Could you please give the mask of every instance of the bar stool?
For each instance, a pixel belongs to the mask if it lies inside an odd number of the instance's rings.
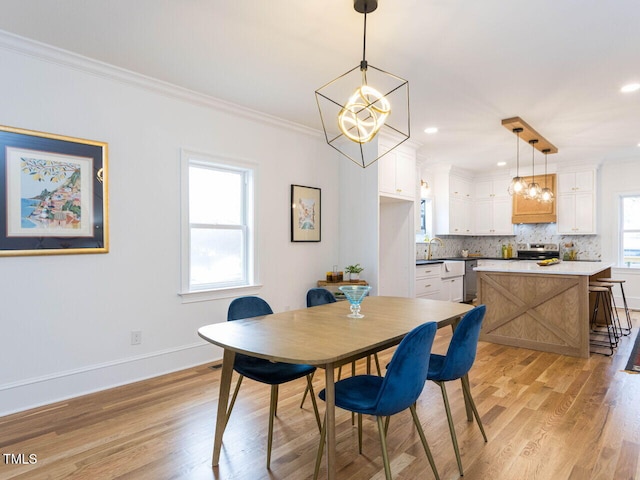
[[[607,295],[607,299],[609,303],[611,316],[614,329],[614,335],[618,341],[624,334],[622,329],[618,312],[613,293],[614,283],[605,282],[600,279],[594,282],[590,282],[590,286],[602,287],[607,288],[609,291]]]
[[[616,336],[612,311],[612,305],[609,298],[610,293],[610,289],[606,287],[589,284],[589,293],[595,295],[595,299],[591,322],[591,332],[590,345],[609,348],[612,353],[603,355],[612,356],[618,341]],[[602,305],[605,321],[605,333],[597,323],[597,318],[600,306]],[[593,339],[593,335],[602,336],[601,339]],[[602,354],[604,353],[596,351],[592,353],[598,353]]]
[[[632,322],[630,312],[628,306],[624,289],[623,284],[626,280],[611,278],[598,278],[597,280],[599,281],[621,285],[620,286],[627,323],[627,327],[625,328],[626,332],[624,335],[630,335],[632,328]]]

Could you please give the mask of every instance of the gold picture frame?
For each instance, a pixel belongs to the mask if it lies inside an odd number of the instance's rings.
[[[109,248],[108,227],[108,143],[0,125],[0,186],[5,192],[0,197],[0,256],[43,255],[97,253],[107,253]]]

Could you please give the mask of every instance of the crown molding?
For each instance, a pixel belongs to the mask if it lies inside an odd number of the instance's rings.
[[[252,120],[284,128],[308,135],[320,138],[324,137],[324,132],[240,105],[207,95],[125,69],[34,40],[0,30],[0,48],[12,52],[27,56],[92,75],[143,89],[154,93]]]

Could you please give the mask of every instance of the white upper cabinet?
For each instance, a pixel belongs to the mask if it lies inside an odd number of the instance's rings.
[[[510,197],[508,193],[508,188],[512,179],[507,176],[502,176],[498,178],[488,179],[480,179],[475,182],[474,195],[474,199],[478,200],[498,198],[505,198]]]
[[[448,170],[436,172],[434,184],[435,204],[435,233],[442,235],[469,235],[473,233],[471,212],[472,200],[472,185],[471,181],[463,176],[453,173]]]
[[[557,177],[558,181],[558,194],[585,192],[593,192],[595,189],[595,172],[592,170],[586,170],[588,171],[574,172],[558,173]]]
[[[596,234],[596,190],[595,185],[596,173],[595,169],[570,172],[559,172],[557,176],[558,182],[558,193],[556,197],[557,205],[557,234],[573,235]]]
[[[472,208],[474,220],[474,225],[473,232],[477,235],[513,235],[514,229],[511,219],[512,209],[512,203],[511,198],[508,193],[508,189],[511,179],[508,175],[489,179],[479,179],[475,181],[475,184]]]
[[[416,158],[414,152],[402,150],[400,146],[379,159],[379,193],[383,195],[410,200],[415,200],[417,185]],[[380,150],[382,153],[386,149],[384,144],[380,144]]]
[[[451,196],[455,198],[460,198],[470,200],[472,196],[472,185],[470,181],[460,176],[455,175],[451,174],[449,178],[449,191]]]

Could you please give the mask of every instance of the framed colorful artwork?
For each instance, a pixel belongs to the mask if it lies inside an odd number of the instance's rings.
[[[0,197],[0,256],[100,253],[108,253],[107,143],[9,127],[0,126],[0,188],[4,192]]]
[[[316,188],[297,185],[291,185],[291,242],[317,242],[321,241],[321,188]]]

